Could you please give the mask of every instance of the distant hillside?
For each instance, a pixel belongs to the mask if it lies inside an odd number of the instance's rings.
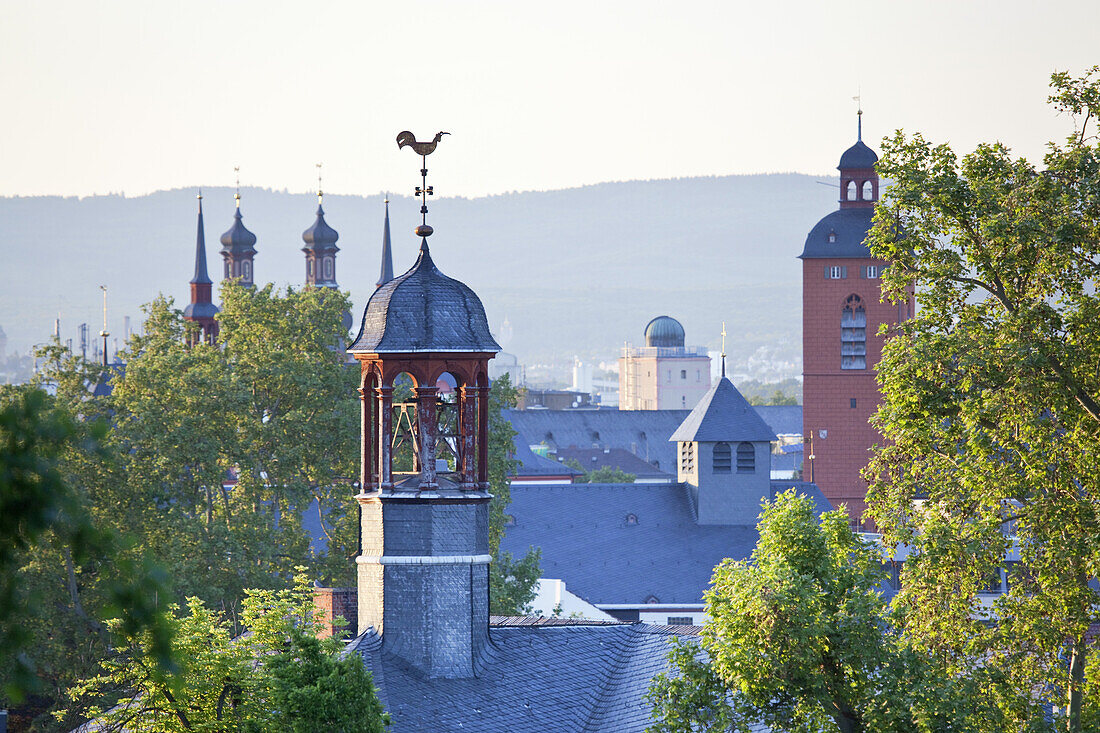
[[[800,356],[800,264],[796,258],[810,226],[836,206],[834,190],[798,173],[597,184],[559,191],[514,193],[472,199],[442,198],[431,202],[432,254],[443,271],[466,282],[483,297],[494,332],[507,317],[514,335],[504,346],[527,363],[614,356],[625,341],[640,344],[645,323],[664,312],[683,321],[690,344],[718,347],[721,322],[726,320],[732,361],[745,360],[762,345],[782,357]],[[76,324],[87,321],[97,333],[101,324],[100,283],[109,286],[112,334],[120,333],[124,313],[140,323],[139,306],[162,292],[186,304],[193,262],[195,227],[194,190],[172,190],[135,198],[121,196],[0,198],[0,223],[3,227],[0,324],[9,336],[9,348],[21,350],[48,337],[60,310],[63,336],[76,338]],[[301,232],[312,224],[316,201],[312,195],[249,189],[242,191],[244,223],[257,235],[256,281],[295,285],[304,279]],[[351,293],[360,314],[378,276],[383,197],[325,195],[326,220],[340,232],[337,280]],[[390,196],[395,268],[400,273],[413,263],[419,242],[411,233],[419,218],[412,197]],[[218,236],[232,223],[233,191],[222,188],[204,191],[207,249],[212,278],[221,277]]]

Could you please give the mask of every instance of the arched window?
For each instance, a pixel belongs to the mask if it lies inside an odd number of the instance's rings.
[[[845,186],[843,200],[849,201],[856,199],[856,185],[854,181],[848,181]]]
[[[312,259],[307,260],[307,278],[312,278],[314,274],[314,263]]]
[[[841,368],[845,370],[866,369],[866,314],[862,300],[858,295],[852,294],[846,300],[842,311],[841,334]]]
[[[224,278],[228,280],[231,276],[231,265],[229,260],[224,261],[224,273],[225,271]]]
[[[246,281],[251,281],[251,263],[246,260],[242,262],[242,278]]]
[[[327,256],[324,260],[324,276],[326,280],[331,280],[333,277],[333,258]]]
[[[731,473],[731,449],[729,444],[724,442],[720,442],[715,444],[712,455],[712,467],[713,473]]]
[[[741,442],[737,448],[737,473],[755,473],[755,452],[753,444],[749,442]]]
[[[862,182],[862,188],[861,199],[867,201],[873,200],[873,186],[872,181],[868,180]]]

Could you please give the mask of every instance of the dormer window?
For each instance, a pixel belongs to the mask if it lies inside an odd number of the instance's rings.
[[[638,524],[638,519],[636,514],[630,513],[626,515],[624,522],[626,526],[633,526]]]
[[[828,235],[827,240],[830,243],[835,243],[837,239],[837,237],[835,231],[831,231]]]

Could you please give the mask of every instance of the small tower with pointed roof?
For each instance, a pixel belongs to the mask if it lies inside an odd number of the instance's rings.
[[[394,279],[393,270],[390,234],[390,227],[388,207],[389,202],[388,197],[384,200],[385,208],[384,227],[382,241],[381,267],[379,280],[375,283],[377,288]]]
[[[254,287],[254,276],[253,263],[256,252],[255,245],[257,241],[257,237],[244,226],[240,206],[241,198],[238,178],[235,196],[236,208],[233,225],[221,236],[220,241],[222,245],[221,253],[224,260],[224,280],[237,279],[243,286]]]
[[[318,204],[315,221],[312,226],[305,230],[302,235],[305,245],[302,249],[306,257],[306,277],[305,282],[307,286],[336,288],[335,264],[336,254],[339,250],[336,244],[340,234],[325,222],[323,206],[323,192],[321,187],[320,164],[318,164]]]
[[[761,502],[771,497],[771,444],[779,439],[725,374],[725,327],[723,323],[723,346],[721,378],[703,397],[669,440],[678,444],[678,480],[687,487],[693,499],[697,523],[704,525],[755,525]]]
[[[198,215],[194,274],[190,282],[190,303],[184,308],[184,318],[198,325],[198,330],[188,336],[189,344],[201,341],[212,344],[216,342],[218,331],[218,324],[215,317],[219,310],[212,302],[212,281],[208,273],[207,266],[201,190],[198,195]]]
[[[488,362],[500,349],[491,335],[482,302],[468,286],[443,274],[432,260],[427,238],[434,231],[426,223],[428,187],[423,187],[425,221],[416,230],[422,241],[418,260],[408,272],[377,287],[364,310],[360,332],[349,351],[361,365],[361,493],[356,497],[361,507],[361,553],[358,559],[358,628],[380,632],[383,649],[430,678],[467,678],[475,676],[488,645],[488,572],[490,560],[488,538]],[[394,403],[397,387],[412,393],[405,401]]]

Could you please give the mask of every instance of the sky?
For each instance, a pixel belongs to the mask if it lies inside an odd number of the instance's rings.
[[[36,2],[0,0],[0,196],[141,194],[177,187],[231,185],[238,165],[241,185],[303,191],[316,188],[316,162],[324,162],[324,190],[351,195],[410,189],[419,183],[419,159],[394,144],[397,132],[408,129],[422,140],[443,129],[452,133],[430,160],[431,181],[439,194],[472,197],[518,190],[558,189],[605,181],[789,171],[828,175],[855,134],[855,94],[862,96],[865,141],[873,143],[899,127],[969,151],[978,141],[999,139],[1027,158],[1041,158],[1046,140],[1063,140],[1071,126],[1044,103],[1052,70],[1080,73],[1100,60],[1100,4],[1092,0],[1005,0],[681,2],[473,2],[286,2],[279,0]]]

